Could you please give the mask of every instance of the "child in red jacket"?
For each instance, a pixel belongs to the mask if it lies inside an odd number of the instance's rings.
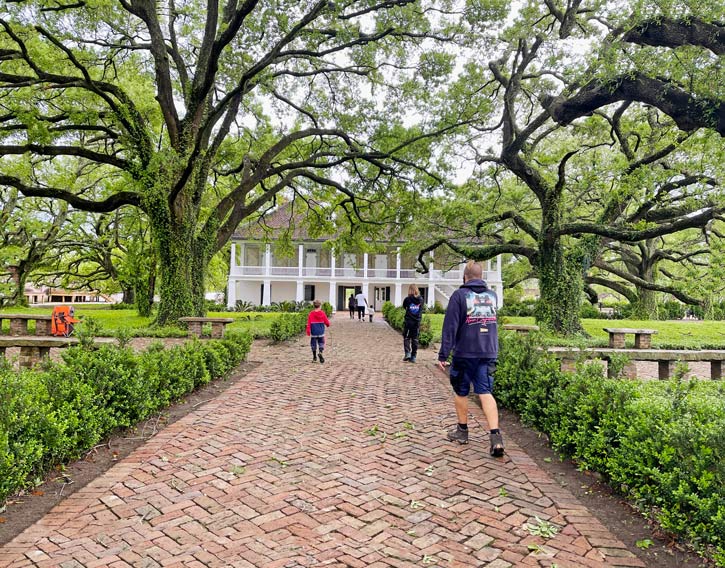
[[[313,355],[313,362],[316,362],[318,358],[318,348],[319,350],[319,359],[320,363],[324,363],[323,351],[325,346],[325,327],[329,327],[330,323],[325,313],[321,308],[321,302],[315,299],[313,303],[314,309],[309,313],[306,328],[306,334],[311,337],[311,347]]]

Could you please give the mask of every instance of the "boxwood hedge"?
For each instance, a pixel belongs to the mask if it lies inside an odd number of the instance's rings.
[[[539,349],[534,339],[518,337],[514,334],[502,334],[496,377],[495,395],[503,405],[519,413],[524,422],[546,433],[555,449],[576,461],[581,468],[598,471],[617,489],[629,497],[665,529],[683,537],[721,566],[725,566],[725,383],[685,379],[680,376],[666,381],[647,381],[608,379],[599,364],[580,365],[575,373],[561,372],[558,360]]]
[[[18,372],[4,362],[0,362],[0,502],[19,489],[34,484],[54,465],[78,458],[117,428],[127,427],[144,419],[199,386],[226,375],[246,357],[253,339],[249,333],[228,332],[222,340],[194,341],[167,349],[159,344],[137,354],[127,347],[104,346],[94,349],[73,346],[63,352],[63,362]]]

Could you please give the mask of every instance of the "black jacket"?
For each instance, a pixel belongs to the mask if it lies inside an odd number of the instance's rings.
[[[488,287],[484,280],[470,280],[454,292],[449,301],[444,320],[439,360],[444,362],[452,351],[455,357],[465,358],[496,358],[498,353],[498,339],[496,314],[497,300],[496,293]]]
[[[423,308],[423,298],[420,296],[412,296],[408,295],[403,302],[403,306],[405,309],[405,314],[404,323],[410,327],[419,326],[422,318]]]

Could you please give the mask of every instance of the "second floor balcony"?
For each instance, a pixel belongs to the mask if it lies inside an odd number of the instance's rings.
[[[341,280],[412,281],[440,281],[446,283],[461,283],[464,265],[447,266],[443,269],[435,266],[435,261],[431,258],[431,267],[428,273],[420,273],[413,267],[414,259],[403,257],[397,249],[381,254],[331,253],[321,248],[314,248],[304,244],[299,244],[299,254],[293,257],[275,258],[270,246],[244,243],[232,243],[230,277],[237,277],[261,279],[268,278],[288,280],[321,280],[334,281]],[[500,281],[497,258],[488,262],[483,277],[488,281]]]

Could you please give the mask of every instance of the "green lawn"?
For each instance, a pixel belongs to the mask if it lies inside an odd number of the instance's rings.
[[[139,317],[134,309],[112,309],[108,306],[88,305],[75,305],[75,317],[82,320],[87,317],[93,318],[101,327],[100,336],[113,336],[118,329],[126,328],[136,336],[175,337],[185,337],[187,332],[183,329],[171,327],[163,328],[155,328],[151,327],[154,318]],[[254,337],[269,337],[271,323],[281,314],[277,313],[231,312],[209,312],[208,317],[223,317],[236,319],[234,323],[228,325],[227,329],[238,331],[250,331]],[[0,313],[21,313],[51,315],[53,309],[48,307],[38,308],[19,308],[14,307],[0,309]],[[9,321],[5,320],[3,324],[3,331],[7,334],[9,327]],[[34,321],[29,326],[31,334],[34,332]]]
[[[608,336],[603,327],[656,329],[658,333],[652,336],[652,343],[654,348],[677,348],[696,349],[700,348],[725,349],[725,321],[698,321],[694,320],[680,321],[624,320],[594,319],[582,319],[582,324],[585,330],[591,337],[587,339],[562,340],[561,338],[551,338],[550,343],[560,345],[570,345],[584,342],[591,346],[606,346],[608,342]],[[443,319],[444,315],[430,314],[434,342],[440,342]],[[534,319],[530,317],[501,317],[501,323],[522,324],[535,324]],[[627,346],[633,346],[633,336],[627,336]]]

